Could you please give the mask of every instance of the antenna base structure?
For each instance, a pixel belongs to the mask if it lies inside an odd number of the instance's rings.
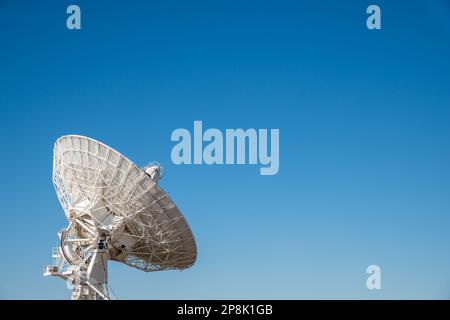
[[[107,237],[103,234],[90,241],[87,239],[66,239],[69,232],[69,228],[60,232],[59,235],[61,243],[60,247],[54,248],[52,254],[53,264],[44,267],[44,276],[55,276],[65,280],[68,288],[72,290],[72,300],[110,300],[108,285],[107,263],[109,259],[109,253],[107,249],[108,243]],[[80,247],[84,247],[85,255],[77,255]]]
[[[52,251],[53,264],[44,268],[44,276],[55,276],[64,279],[68,287],[72,289],[72,300],[107,300],[111,298],[108,285],[108,260],[116,261],[147,272],[174,269],[180,270],[188,268],[195,263],[197,252],[195,240],[187,221],[165,191],[160,188],[158,183],[163,174],[162,167],[155,161],[140,169],[132,162],[116,151],[100,142],[83,136],[69,135],[57,139],[54,148],[53,171],[53,182],[59,199],[69,222],[68,227],[58,233],[60,245]]]

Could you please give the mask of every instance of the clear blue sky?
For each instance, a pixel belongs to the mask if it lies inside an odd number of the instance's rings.
[[[42,266],[51,262],[51,248],[57,244],[57,232],[67,224],[51,183],[53,142],[63,134],[83,134],[111,145],[141,166],[154,159],[163,163],[167,173],[161,183],[188,219],[198,242],[198,261],[191,270],[147,273],[110,262],[110,283],[120,299],[271,298],[450,298],[450,5],[448,1],[145,1],[0,1],[0,129],[2,178],[0,184],[2,261],[0,265],[0,298],[65,299],[71,295],[62,280],[42,277]],[[170,162],[171,132],[177,128],[192,128],[193,120],[202,120],[205,128],[280,128],[280,172],[274,176],[261,176],[257,166],[176,166]],[[65,25],[67,5],[77,3],[82,9],[82,31],[68,31]],[[369,31],[365,25],[367,5],[377,3],[382,9],[382,31]],[[366,268],[375,263],[382,269],[382,290],[366,290]]]

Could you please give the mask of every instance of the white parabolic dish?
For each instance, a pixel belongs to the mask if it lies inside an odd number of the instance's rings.
[[[70,238],[79,239],[93,239],[100,231],[108,235],[108,259],[121,262],[144,271],[155,271],[169,269],[184,269],[193,265],[196,260],[197,251],[194,237],[188,224],[179,210],[166,193],[157,185],[157,180],[117,151],[91,138],[75,135],[67,135],[58,139],[54,146],[53,180],[59,198],[69,222],[68,233]],[[69,263],[76,264],[76,259],[81,256],[81,252],[72,252],[69,250],[62,250],[65,258]]]

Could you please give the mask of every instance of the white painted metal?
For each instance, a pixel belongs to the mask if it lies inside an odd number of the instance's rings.
[[[54,145],[53,178],[55,188],[70,225],[59,234],[61,241],[59,256],[64,262],[46,268],[44,274],[58,276],[64,279],[74,281],[72,299],[108,299],[107,284],[107,261],[111,260],[121,262],[144,271],[156,271],[170,269],[184,269],[193,265],[197,255],[195,239],[186,221],[179,210],[164,191],[157,184],[162,175],[162,168],[156,163],[151,163],[142,169],[113,149],[95,140],[82,136],[70,135],[59,138]]]

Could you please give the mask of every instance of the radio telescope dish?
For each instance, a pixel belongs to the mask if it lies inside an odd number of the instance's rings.
[[[107,269],[108,260],[117,261],[147,272],[171,269],[183,269],[191,267],[196,261],[197,251],[194,237],[188,224],[178,208],[157,183],[162,176],[162,167],[157,163],[152,163],[143,168],[138,167],[123,155],[102,143],[90,138],[76,135],[67,135],[59,138],[54,145],[53,172],[53,182],[59,199],[69,223],[67,228],[59,233],[60,247],[53,251],[54,265],[44,267],[44,275],[61,277],[69,282],[73,286],[72,299],[109,299]]]

